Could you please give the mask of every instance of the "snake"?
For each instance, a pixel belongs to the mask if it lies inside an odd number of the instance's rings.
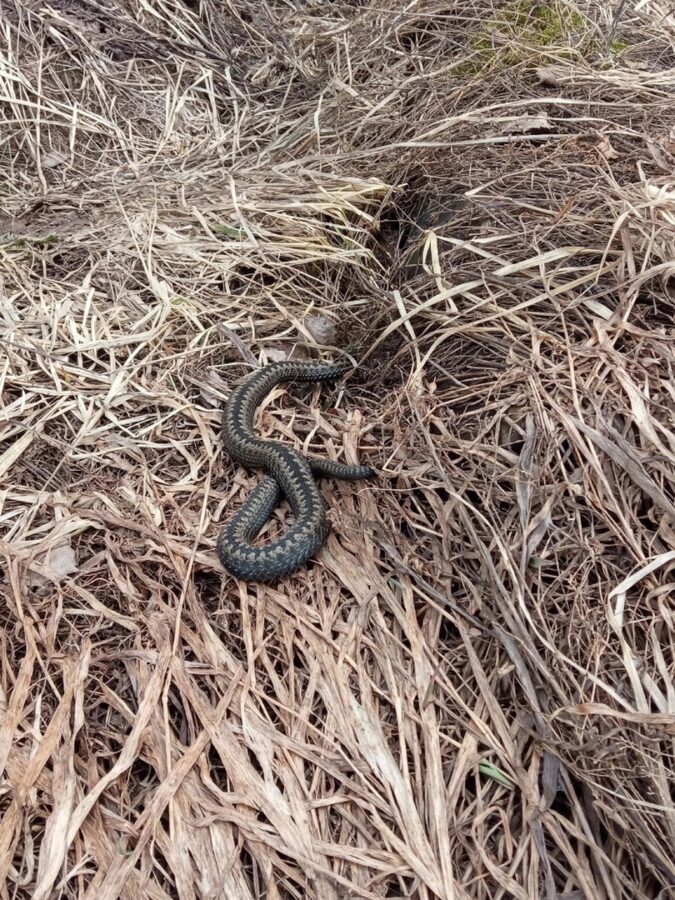
[[[232,460],[249,468],[262,469],[267,473],[219,533],[216,550],[222,566],[237,579],[247,581],[272,582],[292,573],[307,563],[324,545],[331,531],[326,512],[326,506],[315,479],[323,477],[355,481],[374,477],[375,471],[369,466],[346,464],[332,460],[306,457],[298,451],[281,443],[260,439],[253,433],[253,421],[256,409],[269,392],[278,384],[295,382],[318,383],[336,380],[353,368],[350,362],[319,363],[284,360],[266,365],[248,375],[230,394],[222,415],[222,439],[225,450]],[[288,499],[295,521],[284,533],[264,545],[255,545],[254,541],[283,496]]]

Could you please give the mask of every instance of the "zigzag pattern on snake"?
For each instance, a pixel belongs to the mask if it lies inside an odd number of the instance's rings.
[[[316,484],[315,477],[333,477],[353,481],[371,478],[376,474],[369,466],[351,466],[329,460],[307,459],[297,451],[281,444],[256,438],[252,429],[255,409],[275,385],[295,381],[314,383],[336,380],[353,367],[347,362],[324,364],[283,361],[268,365],[250,374],[232,393],[225,407],[222,423],[222,438],[226,451],[233,460],[246,466],[266,470],[269,474],[254,489],[243,505],[221,531],[217,543],[217,555],[225,569],[241,580],[266,582],[275,580],[296,570],[309,560],[324,544],[330,532],[325,504]],[[288,500],[295,518],[294,523],[284,534],[264,546],[256,546],[252,543],[272,514],[282,495]]]

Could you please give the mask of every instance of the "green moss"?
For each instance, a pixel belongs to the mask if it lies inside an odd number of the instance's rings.
[[[583,32],[585,28],[585,20],[579,12],[566,6],[559,9],[548,6],[540,6],[537,10],[536,17],[539,23],[539,29],[543,39],[549,43]]]
[[[28,247],[36,247],[40,248],[55,244],[59,241],[58,235],[52,234],[38,237],[26,237],[11,239],[5,242],[0,239],[0,248],[6,250],[17,250],[24,249]]]
[[[212,224],[211,228],[214,234],[218,234],[228,238],[240,240],[244,237],[244,231],[240,228],[232,226],[228,224]]]
[[[485,24],[471,42],[472,57],[459,63],[455,70],[458,75],[473,75],[486,68],[506,68],[524,63],[536,65],[541,63],[541,52],[554,47],[558,56],[572,55],[579,43],[579,37],[585,32],[585,21],[580,13],[566,6],[535,2],[531,0],[515,0],[498,12],[496,16]]]
[[[609,44],[599,48],[598,59],[596,63],[599,69],[606,70],[611,70],[619,63],[624,52],[630,45],[621,39],[615,38],[609,42]]]
[[[618,39],[613,39],[610,44],[610,51],[615,58],[620,56],[628,47],[628,43],[622,40]]]

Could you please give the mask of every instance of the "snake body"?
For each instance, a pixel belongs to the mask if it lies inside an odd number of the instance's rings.
[[[325,364],[283,361],[270,364],[250,374],[232,393],[225,407],[222,422],[222,439],[227,453],[234,461],[249,467],[266,470],[268,474],[255,488],[243,505],[221,531],[217,543],[217,554],[224,568],[241,580],[266,582],[275,580],[296,570],[309,560],[324,544],[330,531],[325,504],[316,484],[315,477],[332,477],[355,481],[373,477],[375,473],[369,466],[352,466],[329,460],[309,459],[290,447],[256,438],[252,429],[255,409],[273,387],[280,383],[296,381],[314,383],[335,380],[352,368],[348,362]],[[256,546],[252,543],[272,514],[282,495],[288,500],[295,518],[294,523],[284,534],[264,546]]]

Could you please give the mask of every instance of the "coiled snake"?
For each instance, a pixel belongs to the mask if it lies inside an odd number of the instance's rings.
[[[222,423],[222,438],[226,451],[233,460],[249,467],[261,468],[270,473],[255,488],[243,505],[221,531],[217,543],[217,554],[224,568],[241,580],[265,582],[275,580],[298,569],[322,547],[330,533],[325,504],[316,484],[315,477],[331,477],[354,481],[374,477],[374,472],[369,466],[352,466],[330,460],[308,459],[290,447],[256,438],[252,430],[255,409],[274,386],[282,382],[299,381],[313,383],[335,380],[353,367],[346,361],[329,364],[283,361],[270,364],[249,375],[232,393],[225,407]],[[287,498],[296,520],[284,534],[264,546],[254,546],[253,541],[272,514],[282,495]]]

